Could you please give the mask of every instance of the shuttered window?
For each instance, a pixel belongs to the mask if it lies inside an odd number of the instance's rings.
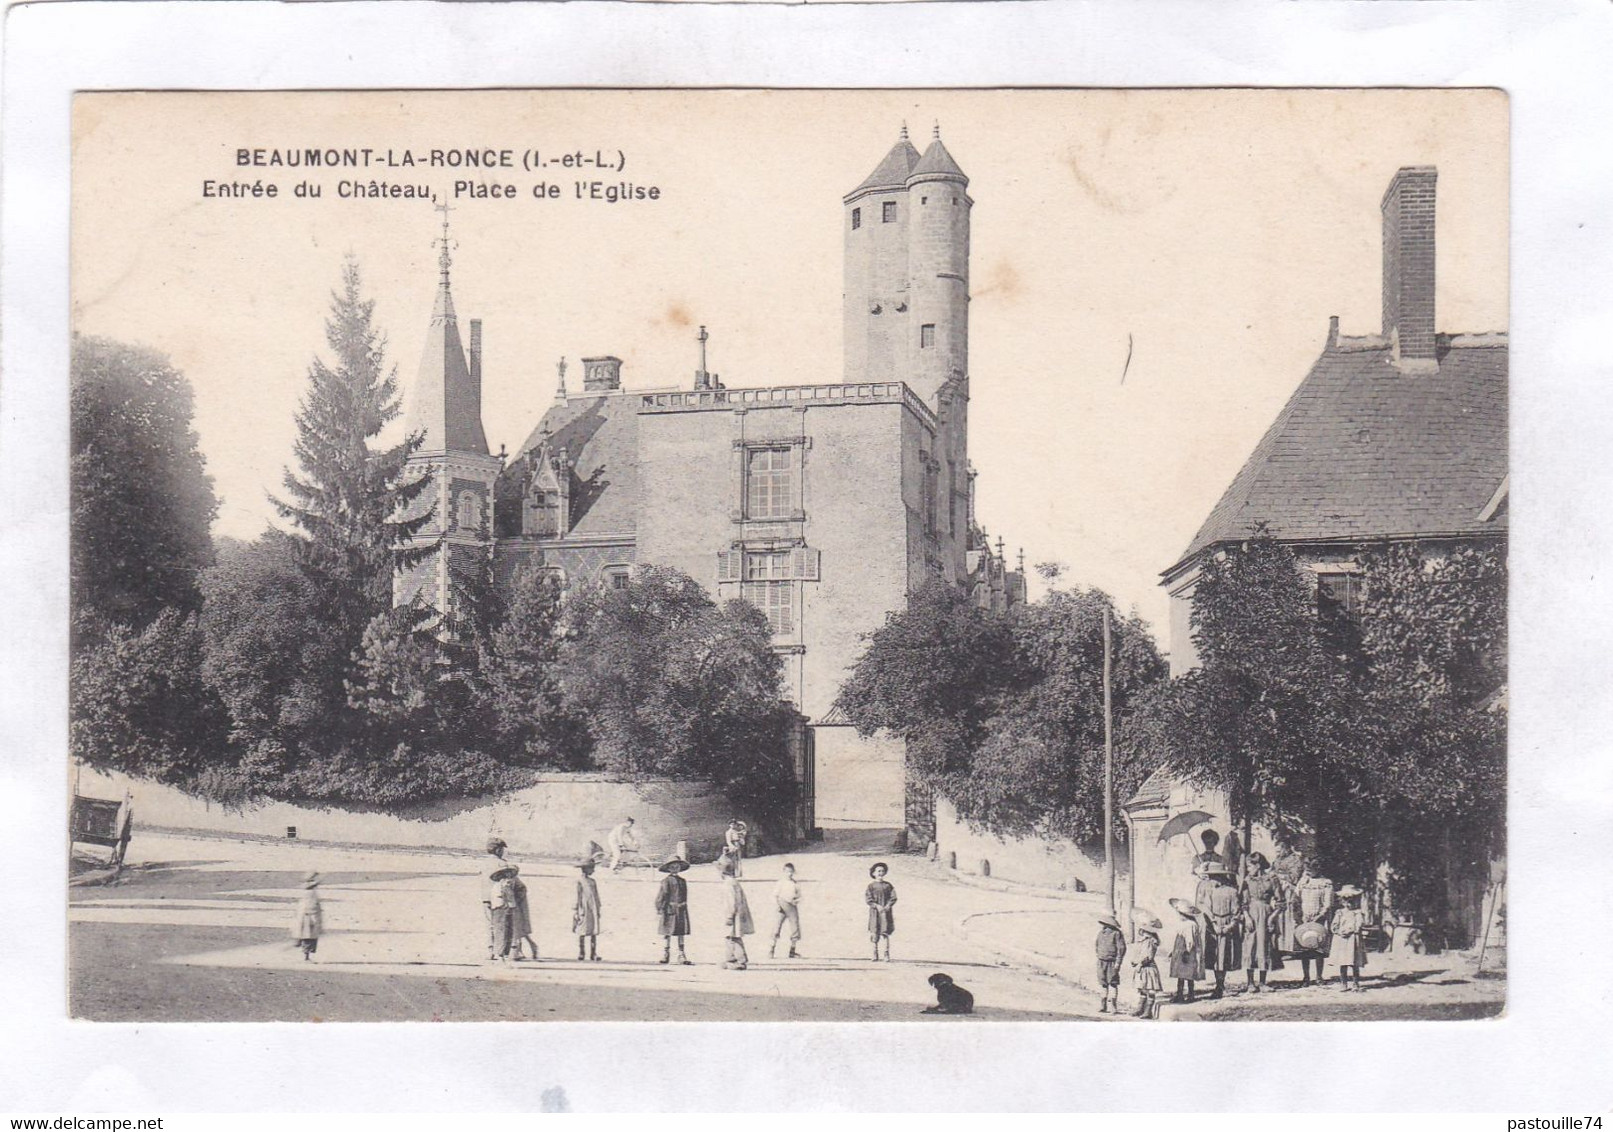
[[[792,553],[788,551],[767,551],[763,552],[749,552],[744,555],[744,581],[741,592],[744,599],[764,613],[774,634],[789,633],[793,628],[793,608]]]

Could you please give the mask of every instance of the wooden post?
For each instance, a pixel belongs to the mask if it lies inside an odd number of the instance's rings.
[[[1113,754],[1112,731],[1112,673],[1110,608],[1106,603],[1103,610],[1103,694],[1105,757],[1104,762],[1104,854],[1108,909],[1113,914],[1116,909],[1116,880],[1113,838]]]

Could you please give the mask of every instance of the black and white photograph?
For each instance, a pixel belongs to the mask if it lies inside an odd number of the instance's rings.
[[[1457,1022],[1501,1016],[1508,1003],[1509,102],[1498,90],[602,90],[80,93],[73,100],[71,273],[68,1014],[86,1022],[900,1022],[913,1028],[1016,1022]]]

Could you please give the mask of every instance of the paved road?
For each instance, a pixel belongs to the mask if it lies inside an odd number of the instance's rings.
[[[517,859],[530,890],[543,962],[505,965],[485,961],[476,857],[150,835],[137,839],[121,883],[71,890],[71,1005],[74,1016],[100,1020],[901,1020],[944,1025],[981,1021],[1095,1018],[1092,995],[1063,980],[1005,965],[958,926],[967,916],[1060,902],[950,883],[924,861],[879,852],[885,833],[862,838],[843,834],[818,851],[793,854],[803,889],[803,959],[767,959],[772,886],[784,857],[750,860],[744,884],[762,934],[750,937],[752,969],[723,971],[718,879],[710,865],[690,870],[693,967],[661,966],[651,904],[659,874],[646,868],[599,876],[605,919],[601,963],[577,964],[569,914],[576,871],[561,864]],[[870,962],[862,899],[869,863],[889,859],[899,894],[894,964]],[[292,947],[287,930],[303,873],[320,870],[327,931],[311,964]],[[925,1017],[918,1012],[933,999],[925,978],[943,969],[975,993],[980,1010],[974,1019]]]

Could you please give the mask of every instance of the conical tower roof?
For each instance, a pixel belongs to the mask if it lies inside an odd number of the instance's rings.
[[[458,327],[449,282],[450,257],[445,235],[440,261],[440,280],[425,347],[408,412],[408,429],[425,435],[419,453],[460,452],[484,455],[490,454],[481,419],[479,383],[471,375]]]
[[[911,143],[904,124],[897,142],[870,175],[845,197],[846,201],[868,191],[903,187],[921,156]]]
[[[908,179],[929,178],[955,179],[967,184],[968,179],[941,141],[938,125],[931,143],[912,168]]]

